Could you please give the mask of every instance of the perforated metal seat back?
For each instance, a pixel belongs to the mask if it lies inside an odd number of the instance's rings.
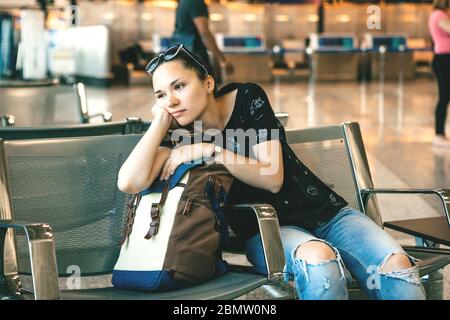
[[[146,125],[138,120],[127,123],[126,121],[118,122],[112,122],[97,124],[90,124],[68,125],[57,126],[53,125],[49,126],[25,127],[0,127],[0,138],[6,140],[41,139],[39,138],[70,137],[93,136],[120,134],[140,133],[143,132],[142,128]]]
[[[16,125],[21,126],[36,126],[54,124],[71,124],[80,123],[80,116],[79,103],[74,88],[70,85],[51,85],[47,86],[27,87],[4,88],[0,88],[0,115],[14,115]]]
[[[348,202],[350,207],[360,210],[362,209],[358,198],[358,189],[354,178],[352,166],[346,146],[344,134],[341,126],[334,126],[330,127],[315,128],[298,130],[286,130],[289,145],[301,161],[317,176]]]
[[[364,208],[360,190],[367,188],[373,188],[373,183],[363,143],[360,129],[357,123],[348,122],[335,126],[318,127],[299,130],[286,130],[288,142],[291,147],[297,156],[302,161],[323,181],[327,184],[348,202],[349,206],[362,212],[368,216],[376,223],[381,226],[382,220],[376,196],[371,196]]]
[[[111,271],[119,252],[121,235],[125,218],[127,196],[117,189],[117,177],[119,169],[142,135],[118,136],[69,138],[11,141],[5,142],[5,150],[13,219],[19,221],[49,223],[54,232],[58,267],[60,275],[69,274],[78,269],[83,274],[97,274]],[[29,273],[28,250],[25,235],[17,234],[16,239],[20,273]]]

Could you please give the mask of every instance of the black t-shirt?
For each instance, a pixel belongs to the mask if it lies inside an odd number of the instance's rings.
[[[255,144],[275,139],[280,141],[282,148],[284,172],[284,179],[282,189],[276,194],[251,186],[235,178],[229,192],[229,204],[250,203],[269,203],[276,209],[280,225],[295,225],[311,230],[327,222],[342,208],[347,205],[346,201],[332,190],[309,170],[296,156],[287,143],[284,128],[276,117],[265,92],[261,87],[253,83],[233,83],[225,86],[216,93],[217,98],[237,89],[236,100],[231,116],[223,131],[218,134],[209,134],[205,132],[199,136],[191,136],[188,143],[203,142],[211,142],[233,152],[252,158],[256,158],[253,153],[252,148]],[[245,233],[246,222],[242,220],[244,217],[232,216],[237,220],[229,222],[233,230]]]
[[[256,159],[256,157],[253,152],[253,146],[259,143],[274,139],[279,140],[279,128],[281,125],[275,116],[266,94],[264,90],[256,84],[252,83],[239,84],[233,83],[225,86],[216,94],[217,98],[237,89],[235,104],[230,118],[221,134],[223,139],[220,143],[217,139],[211,139],[208,135],[204,135],[204,139],[220,145],[224,148],[246,157]],[[274,198],[274,194],[268,191],[251,186],[235,179],[230,191],[229,199],[231,204],[236,203],[256,203],[267,202],[272,203]]]
[[[261,87],[253,83],[234,83],[223,87],[216,95],[220,96],[237,89],[236,100],[232,114],[224,130],[244,130],[248,139],[231,138],[227,135],[224,147],[237,153],[253,158],[252,146],[258,143],[275,139],[280,141],[282,148],[284,172],[284,179],[282,189],[276,194],[251,186],[235,179],[229,193],[230,204],[245,203],[271,203],[275,208],[281,225],[295,225],[311,230],[327,222],[342,208],[346,206],[347,202],[312,173],[297,157],[287,143],[285,132],[283,127],[275,115],[265,92]],[[233,229],[242,229],[246,224],[237,217],[237,221],[229,221]],[[254,129],[253,134],[248,132]]]
[[[208,10],[204,0],[180,0],[176,12],[176,16],[174,38],[185,45],[195,53],[199,55],[207,64],[208,58],[207,50],[194,23],[194,18],[199,17],[208,17]]]

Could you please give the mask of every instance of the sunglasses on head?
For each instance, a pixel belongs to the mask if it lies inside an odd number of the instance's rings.
[[[163,52],[159,54],[149,62],[145,68],[145,71],[151,75],[160,63],[162,61],[169,61],[173,59],[182,51],[188,56],[204,70],[207,77],[209,74],[205,66],[199,61],[185,48],[184,48],[183,44],[181,44],[172,47]]]

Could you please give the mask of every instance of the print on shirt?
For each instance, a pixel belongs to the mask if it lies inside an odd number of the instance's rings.
[[[255,110],[261,108],[265,102],[265,101],[259,97],[257,98],[252,100],[250,108],[250,114],[253,116],[255,112]]]
[[[334,195],[335,194],[330,194],[330,196],[329,196],[331,204],[335,206],[338,206],[339,204],[336,199]]]
[[[240,144],[236,141],[236,137],[234,136],[232,137],[228,137],[228,148],[229,150],[233,150],[233,152],[238,153],[239,153],[241,148],[240,149]]]
[[[258,143],[262,142],[267,140],[268,132],[268,130],[266,129],[259,129],[258,132]]]
[[[313,186],[308,186],[307,189],[307,193],[311,195],[312,196],[317,196],[318,192],[317,188]]]

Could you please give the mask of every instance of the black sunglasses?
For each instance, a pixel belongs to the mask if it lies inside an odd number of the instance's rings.
[[[161,53],[150,61],[145,68],[145,71],[151,75],[163,59],[165,61],[169,61],[173,59],[179,54],[181,50],[194,61],[205,71],[205,75],[208,76],[209,74],[205,66],[199,61],[185,48],[184,48],[183,44],[181,44],[172,47]]]

